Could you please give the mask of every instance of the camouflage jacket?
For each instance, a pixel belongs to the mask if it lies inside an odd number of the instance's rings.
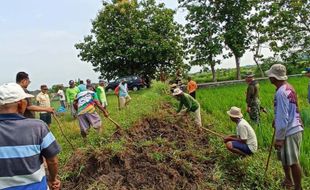
[[[254,101],[257,102],[259,101],[259,83],[255,80],[253,80],[248,86],[246,96],[246,102],[249,107]]]

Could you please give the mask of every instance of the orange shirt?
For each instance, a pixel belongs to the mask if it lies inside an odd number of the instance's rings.
[[[192,93],[192,92],[196,91],[197,87],[197,85],[195,81],[192,80],[188,82],[187,87],[188,93]]]

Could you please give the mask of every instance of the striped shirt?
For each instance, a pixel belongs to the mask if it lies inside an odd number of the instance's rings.
[[[94,113],[96,111],[95,108],[95,103],[94,101],[95,99],[98,100],[98,98],[95,92],[91,91],[87,90],[89,91],[85,91],[81,92],[77,95],[78,103],[78,115],[81,115],[87,113]]]
[[[0,189],[11,190],[24,190],[26,189],[43,190],[47,189],[47,181],[43,161],[43,157],[47,158],[51,158],[55,156],[60,152],[60,148],[52,134],[45,123],[39,120],[33,119],[28,119],[18,114],[0,114],[0,185]]]

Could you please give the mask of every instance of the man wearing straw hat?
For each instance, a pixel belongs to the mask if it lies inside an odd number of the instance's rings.
[[[57,177],[58,173],[58,160],[57,155],[60,151],[60,148],[52,134],[45,123],[39,120],[26,118],[22,115],[26,109],[27,105],[27,101],[26,98],[32,98],[33,96],[24,92],[21,86],[15,83],[0,85],[0,169],[0,189],[36,189],[45,190],[49,188],[52,190],[60,190],[60,182]],[[47,180],[45,169],[43,162],[43,158],[45,158],[48,168],[49,176]]]
[[[227,113],[230,117],[231,120],[237,124],[236,131],[237,135],[231,135],[224,138],[224,143],[226,144],[226,148],[230,151],[237,154],[245,156],[250,155],[251,155],[257,151],[257,140],[255,132],[248,122],[244,119],[243,118],[243,114],[241,113],[241,109],[237,107],[231,107],[231,108]]]
[[[181,89],[177,88],[175,90],[174,88],[173,96],[175,96],[180,102],[179,107],[177,111],[178,114],[182,115],[182,114],[184,115],[190,112],[194,112],[195,114],[195,123],[198,128],[199,126],[199,130],[202,126],[200,110],[200,105],[197,100],[196,100],[191,96],[188,94],[184,93]],[[186,109],[182,110],[182,109],[184,105]]]
[[[275,129],[275,147],[278,151],[278,156],[279,160],[281,160],[285,174],[285,178],[282,185],[288,188],[292,187],[294,181],[295,190],[301,190],[301,181],[302,175],[301,168],[299,162],[300,147],[302,139],[303,126],[298,107],[297,95],[293,87],[287,82],[286,69],[285,65],[278,64],[274,64],[266,73],[269,78],[270,82],[276,87],[276,91],[274,99],[274,117],[273,126]]]

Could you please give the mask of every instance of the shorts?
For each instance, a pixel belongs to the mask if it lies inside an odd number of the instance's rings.
[[[283,166],[289,166],[300,163],[299,162],[300,148],[300,147],[302,139],[302,132],[298,132],[285,138],[284,146],[277,152],[277,156],[280,161],[281,161]]]
[[[131,99],[132,98],[128,95],[125,97],[121,97],[120,95],[119,99],[120,103],[120,107],[122,108],[126,106],[126,102],[127,104]]]
[[[247,155],[251,155],[253,154],[249,148],[248,145],[237,141],[231,141],[233,148],[240,150],[242,152]]]
[[[44,121],[47,125],[50,125],[51,123],[51,113],[40,113],[40,120]]]
[[[79,115],[78,116],[79,123],[80,127],[80,131],[83,132],[87,133],[90,127],[91,126],[95,128],[95,129],[99,129],[100,128],[102,124],[100,116],[95,112],[96,113],[87,113]]]

